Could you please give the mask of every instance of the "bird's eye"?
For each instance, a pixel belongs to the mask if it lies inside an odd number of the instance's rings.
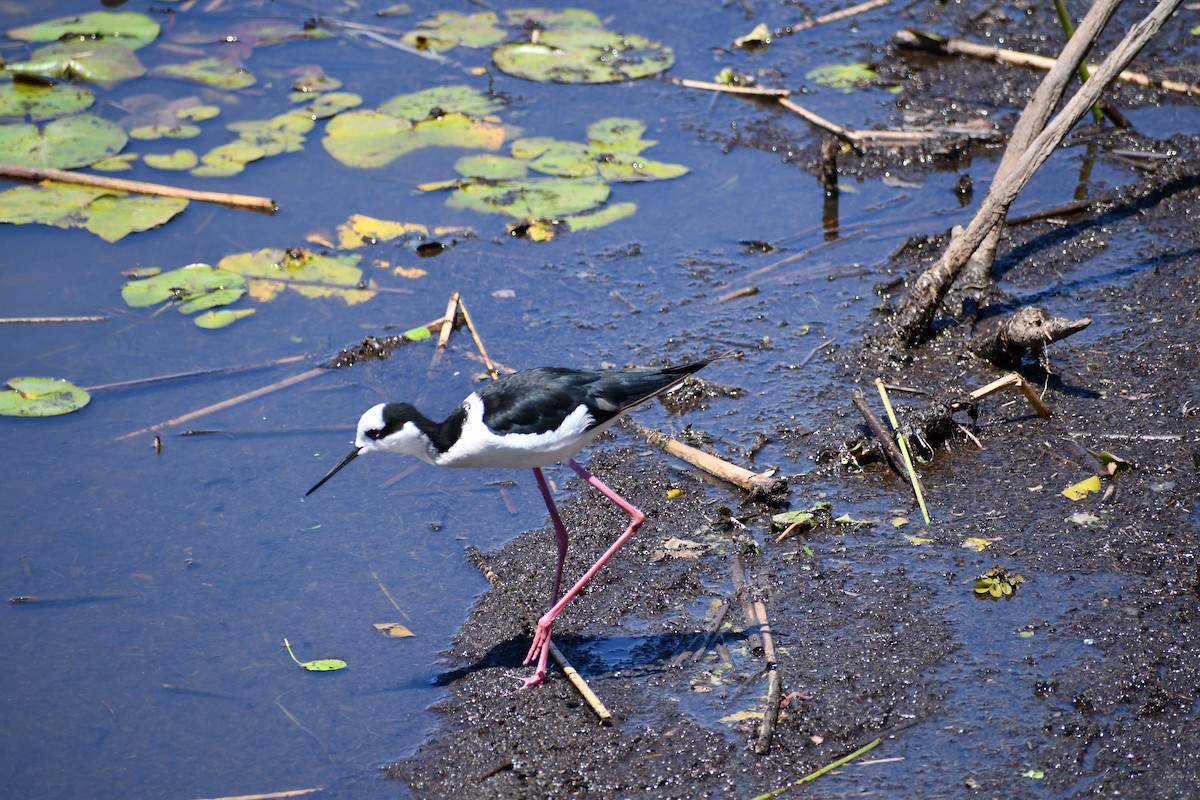
[[[380,429],[372,429],[365,432],[365,435],[369,438],[373,440],[380,440],[383,436],[383,431]]]

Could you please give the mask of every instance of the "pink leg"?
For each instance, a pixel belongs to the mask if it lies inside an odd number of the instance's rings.
[[[550,602],[552,607],[559,598],[560,589],[568,543],[568,536],[543,474],[540,468],[533,468],[536,480],[545,502],[555,531],[558,555],[555,578]],[[548,646],[542,648],[535,672],[526,679],[522,688],[529,688],[542,682],[545,677],[549,650]],[[532,658],[532,650],[530,656],[524,663],[528,664]],[[549,634],[547,631],[547,643]]]
[[[539,663],[539,672],[526,681],[527,686],[535,685],[544,678],[544,667],[548,654],[551,629],[555,619],[565,607],[603,566],[636,532],[645,519],[645,515],[638,509],[573,460],[569,460],[568,465],[573,469],[590,485],[603,494],[628,514],[631,520],[628,527],[584,574],[575,585],[553,604],[546,614],[539,619],[533,643],[525,661],[527,665],[537,656]]]

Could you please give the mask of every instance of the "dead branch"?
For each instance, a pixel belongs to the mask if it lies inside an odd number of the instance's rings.
[[[115,190],[201,201],[273,214],[279,210],[275,201],[269,198],[255,196],[194,190],[138,181],[106,177],[71,171],[47,168],[36,168],[10,164],[0,164],[0,177],[37,181],[48,180]]]
[[[1128,64],[1162,26],[1183,0],[1161,0],[1152,12],[1132,28],[1108,57],[1097,67],[1091,80],[1087,81],[1054,118],[1030,142],[1028,147],[1016,151],[1011,143],[980,209],[963,235],[952,241],[938,262],[918,277],[895,321],[895,332],[901,341],[911,347],[927,336],[931,323],[949,288],[970,256],[1002,222],[1012,202],[1073,126],[1100,96],[1118,73]],[[1039,128],[1038,119],[1049,115],[1068,80],[1074,75],[1074,68],[1097,37],[1117,5],[1118,0],[1097,0],[1063,50],[1059,58],[1019,120],[1014,135]],[[1006,170],[1006,163],[1013,163],[1012,170]]]
[[[752,496],[760,496],[769,499],[786,490],[786,483],[783,479],[755,473],[686,444],[659,432],[653,431],[643,426],[631,423],[635,429],[644,435],[651,444],[661,448],[668,453],[726,481],[733,483],[750,492]]]
[[[868,0],[866,2],[788,26],[776,32],[776,36],[790,35],[822,25],[846,19],[889,4],[891,0]]]
[[[1063,318],[1050,318],[1046,311],[1038,307],[1029,306],[1022,308],[1008,316],[990,318],[980,325],[971,344],[971,350],[999,367],[1009,367],[1018,365],[1027,353],[1041,359],[1047,345],[1084,330],[1090,325],[1091,319],[1068,320]]]

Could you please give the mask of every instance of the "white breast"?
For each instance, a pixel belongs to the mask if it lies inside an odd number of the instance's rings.
[[[528,433],[497,435],[484,424],[482,403],[474,392],[463,402],[468,412],[459,439],[450,449],[434,457],[437,466],[456,467],[490,467],[523,468],[541,467],[567,460],[582,448],[608,425],[587,430],[594,420],[584,405],[577,407],[556,430],[542,433]]]

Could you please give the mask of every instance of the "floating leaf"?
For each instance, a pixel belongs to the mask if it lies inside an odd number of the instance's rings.
[[[915,546],[919,546],[927,544],[935,541],[931,538],[905,534],[905,539]]]
[[[961,544],[962,547],[976,552],[980,552],[991,546],[994,542],[988,539],[980,537],[966,537]]]
[[[25,116],[34,121],[42,121],[83,111],[94,103],[94,94],[88,88],[59,83],[46,85],[24,81],[15,81],[0,84],[0,116]]]
[[[547,218],[584,211],[600,205],[609,197],[610,189],[607,184],[597,180],[546,177],[515,181],[503,181],[492,184],[466,184],[454,191],[445,203],[451,208],[465,208],[485,213],[500,213],[519,218]]]
[[[493,61],[499,69],[513,76],[536,81],[577,84],[608,83],[635,79],[663,72],[675,62],[671,47],[633,34],[618,34],[602,29],[587,28],[571,30],[550,30],[543,33],[537,42],[511,42],[499,45],[492,52]]]
[[[239,310],[223,309],[213,311],[207,311],[198,315],[193,322],[199,327],[207,329],[216,329],[223,328],[238,320],[256,313],[256,309],[251,308]]]
[[[112,242],[132,232],[142,231],[161,225],[186,208],[188,202],[184,199],[132,194],[104,189],[52,182],[44,182],[36,186],[24,186],[0,192],[0,222],[19,224],[35,223],[51,225],[62,228],[82,227]]]
[[[454,166],[455,171],[464,176],[492,180],[498,180],[524,178],[528,171],[528,163],[522,159],[510,157],[486,154],[480,154],[463,157],[457,160]]]
[[[156,169],[167,170],[189,170],[196,166],[199,160],[195,152],[189,149],[179,149],[169,154],[148,154],[142,158],[147,165]]]
[[[12,73],[56,76],[64,79],[109,83],[141,77],[147,72],[131,48],[119,42],[102,40],[76,41],[58,42],[36,50],[27,61],[6,64],[5,68]]]
[[[306,105],[291,112],[292,115],[302,115],[312,119],[322,119],[330,117],[361,105],[363,100],[359,95],[348,92],[331,92],[314,97],[305,94],[303,98],[308,101]]]
[[[410,342],[418,342],[430,338],[432,334],[427,326],[421,326],[416,328],[410,329],[403,332],[402,336]]]
[[[261,302],[272,300],[284,291],[289,289],[309,298],[338,298],[350,306],[374,298],[375,293],[368,288],[349,288],[362,285],[362,272],[357,266],[359,255],[349,255],[337,257],[312,253],[301,249],[286,250],[267,248],[256,251],[229,255],[219,262],[220,267],[250,279],[249,294]]]
[[[348,666],[346,662],[340,659],[322,659],[305,662],[300,662],[291,650],[288,640],[284,638],[284,646],[292,660],[303,669],[310,671],[334,671],[346,668]]]
[[[343,86],[343,82],[331,76],[318,72],[311,72],[296,80],[292,87],[293,91],[304,94],[312,93],[329,92],[339,89]]]
[[[213,105],[194,105],[178,109],[175,113],[177,118],[181,120],[204,121],[217,117],[221,112],[220,107]]]
[[[401,623],[374,623],[374,627],[384,636],[390,638],[402,638],[416,636],[413,632]]]
[[[122,288],[121,294],[127,305],[135,308],[155,305],[169,301],[179,303],[179,310],[184,313],[192,313],[230,304],[247,292],[247,282],[241,275],[203,263],[194,263],[178,269],[165,272],[149,277],[127,282]]]
[[[160,26],[152,17],[136,12],[96,11],[73,16],[66,16],[9,30],[6,35],[10,38],[30,42],[49,42],[67,39],[82,39],[93,42],[97,40],[106,41],[115,39],[131,49],[137,49],[156,39],[160,31]]]
[[[256,77],[240,63],[216,57],[206,57],[183,63],[162,65],[155,67],[151,74],[156,76],[175,78],[190,81],[215,88],[230,90],[245,88],[256,84]]]
[[[197,126],[189,124],[177,124],[173,125],[146,125],[133,128],[129,130],[129,137],[141,141],[150,141],[163,138],[186,139],[195,138],[201,134],[201,129]]]
[[[1100,491],[1102,487],[1099,476],[1094,475],[1062,490],[1061,494],[1069,499],[1077,501],[1083,499],[1089,494],[1095,492]]]
[[[872,84],[877,78],[878,74],[865,63],[849,63],[847,64],[830,64],[815,68],[806,73],[805,78],[820,85],[835,88],[841,88],[848,94],[854,87]]]
[[[102,159],[90,165],[91,169],[110,172],[127,171],[132,169],[131,163],[139,158],[139,154],[135,153],[122,153],[108,158]]]
[[[734,48],[744,48],[748,50],[760,50],[764,49],[772,43],[772,32],[766,23],[760,23],[748,34],[738,37],[733,42]]]
[[[500,147],[505,137],[505,126],[494,122],[472,118],[456,112],[414,123],[379,111],[351,111],[332,118],[327,125],[323,145],[333,157],[347,166],[368,168],[382,166],[410,152],[429,146],[453,147],[494,150]]]
[[[40,130],[36,124],[0,125],[0,162],[26,166],[68,169],[89,165],[95,161],[117,154],[127,143],[127,134],[113,122],[91,114],[80,114],[49,121]]]
[[[245,164],[266,157],[267,153],[264,149],[243,139],[239,139],[214,148],[201,157],[202,165],[190,171],[193,175],[205,177],[219,177],[237,174],[244,169]]]
[[[338,240],[336,245],[338,249],[353,249],[368,245],[400,239],[411,239],[420,244],[428,241],[430,236],[468,236],[472,234],[472,229],[463,227],[436,227],[432,229],[422,224],[383,220],[359,214],[355,214],[337,228]]]
[[[378,108],[380,112],[414,122],[454,112],[468,116],[483,117],[504,108],[504,103],[497,96],[486,94],[468,85],[456,84],[428,89],[396,96],[387,101]]]
[[[441,12],[418,23],[421,30],[411,31],[401,37],[401,42],[417,49],[442,52],[458,45],[475,48],[490,47],[504,40],[506,34],[497,24],[497,15],[493,12],[480,12],[472,14],[464,14],[457,12]]]
[[[75,411],[87,405],[90,400],[89,392],[63,379],[36,377],[10,378],[0,393],[0,415],[35,417],[57,416]]]
[[[638,207],[636,203],[630,202],[621,202],[605,206],[589,213],[567,216],[562,218],[562,222],[573,232],[593,229],[605,226],[629,217],[636,213]]]
[[[607,117],[593,123],[587,127],[588,145],[595,149],[610,150],[632,153],[638,153],[658,142],[641,138],[646,129],[645,123],[635,118]]]

